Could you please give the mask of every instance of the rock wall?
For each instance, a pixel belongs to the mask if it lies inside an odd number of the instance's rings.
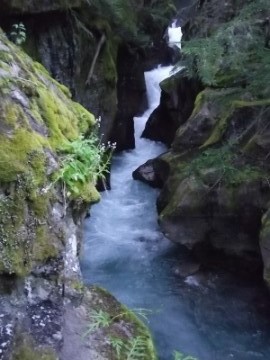
[[[9,35],[12,25],[22,22],[26,29],[26,42],[23,46],[26,52],[36,60],[42,63],[52,76],[70,89],[73,98],[94,114],[96,118],[101,117],[100,135],[105,144],[108,140],[117,143],[117,150],[129,149],[134,147],[134,130],[133,117],[141,112],[146,105],[144,75],[144,71],[161,63],[169,62],[171,54],[164,41],[160,39],[162,35],[163,25],[143,30],[148,31],[149,41],[153,41],[152,45],[143,44],[143,49],[133,41],[129,43],[118,34],[106,17],[100,17],[86,1],[80,0],[75,2],[63,0],[54,2],[46,1],[41,6],[34,1],[13,0],[4,2],[0,17],[0,24]],[[106,40],[101,49],[91,80],[87,82],[92,62],[102,34],[106,34]],[[147,18],[141,21],[152,20]]]
[[[0,30],[0,211],[0,360],[27,360],[40,358],[45,360],[74,359],[74,348],[78,359],[95,358],[110,360],[114,354],[114,349],[109,344],[110,333],[124,334],[122,340],[128,344],[139,336],[143,338],[145,359],[156,359],[152,341],[147,329],[134,315],[124,308],[111,295],[100,289],[83,287],[81,279],[78,257],[81,235],[81,225],[90,204],[99,200],[99,195],[92,182],[85,183],[78,193],[68,194],[56,178],[61,168],[60,154],[67,142],[75,140],[82,134],[91,134],[95,123],[95,117],[79,104],[71,100],[70,90],[51,77],[46,69],[39,63],[35,62],[15,45],[9,42],[4,33]],[[95,332],[88,332],[89,326],[95,327],[95,321],[90,312],[102,310],[108,318],[113,319],[104,333],[101,340],[97,340]]]
[[[144,135],[156,140],[160,140],[171,146],[167,154],[142,166],[138,171],[145,182],[152,184],[153,180],[162,178],[163,187],[157,202],[160,226],[169,239],[189,247],[197,257],[203,257],[206,264],[210,262],[210,256],[205,255],[205,251],[218,251],[217,258],[235,257],[240,264],[243,258],[253,273],[261,274],[264,267],[264,278],[269,284],[269,216],[268,212],[270,192],[268,155],[270,151],[269,144],[269,130],[268,121],[270,113],[269,86],[265,84],[255,92],[250,84],[251,78],[244,79],[241,66],[233,72],[229,66],[223,68],[220,61],[220,68],[216,75],[216,82],[211,87],[205,78],[200,78],[195,74],[187,78],[184,70],[161,84],[163,91],[160,105],[151,116],[147,124]],[[222,4],[215,0],[197,3],[197,9],[185,24],[184,31],[184,39],[203,39],[216,34],[221,25],[238,17],[241,11],[243,3],[233,1]],[[254,4],[252,22],[260,26],[263,22],[262,17],[267,16],[267,10],[257,11]],[[143,172],[149,173],[149,164],[153,167],[150,181]],[[211,10],[216,11],[218,16],[212,17]],[[261,45],[263,50],[263,35],[261,35]],[[261,70],[265,66],[262,59]],[[157,165],[163,163],[163,168]]]
[[[110,139],[117,107],[117,77],[116,64],[118,43],[106,22],[101,22],[96,18],[88,19],[89,15],[82,3],[71,4],[77,9],[70,9],[69,4],[65,2],[54,3],[51,7],[49,2],[43,9],[39,7],[40,11],[36,14],[34,2],[26,3],[24,0],[18,8],[11,7],[10,11],[0,16],[0,24],[9,34],[12,25],[22,21],[26,29],[26,42],[23,46],[26,52],[36,60],[42,63],[53,77],[67,86],[70,90],[74,99],[93,112],[96,118],[102,117],[100,132],[105,143]],[[103,32],[105,32],[108,39],[103,47],[90,82],[86,83],[98,43]],[[92,23],[88,27],[82,23]]]

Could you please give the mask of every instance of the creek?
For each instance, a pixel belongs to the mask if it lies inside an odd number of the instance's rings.
[[[91,217],[85,220],[83,247],[81,258],[81,267],[85,283],[97,284],[107,289],[121,301],[132,309],[145,308],[153,311],[149,316],[149,325],[157,347],[160,360],[172,360],[174,349],[202,360],[227,360],[231,359],[242,360],[270,359],[270,310],[268,294],[263,284],[253,279],[239,277],[220,270],[205,270],[185,278],[180,277],[177,271],[178,265],[189,257],[188,251],[168,241],[159,230],[155,205],[158,191],[132,179],[132,172],[147,160],[155,157],[166,150],[163,145],[140,137],[149,116],[159,102],[160,94],[159,82],[170,74],[171,67],[162,67],[145,73],[147,88],[149,108],[141,117],[135,118],[136,149],[123,152],[114,156],[112,165],[111,180],[112,191],[103,192],[101,202],[91,208]]]

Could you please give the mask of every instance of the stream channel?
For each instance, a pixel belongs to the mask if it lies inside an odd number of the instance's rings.
[[[169,242],[160,231],[157,222],[155,203],[158,191],[132,179],[132,172],[141,164],[167,150],[163,145],[140,137],[146,122],[153,109],[158,106],[160,97],[159,82],[170,75],[171,67],[161,67],[145,74],[147,88],[149,108],[141,117],[135,118],[136,149],[123,152],[114,156],[112,165],[111,182],[112,190],[103,193],[101,202],[91,208],[91,217],[85,220],[83,248],[81,258],[82,271],[85,282],[89,284],[97,284],[107,289],[131,309],[145,308],[153,311],[149,316],[149,326],[152,332],[160,360],[172,360],[174,349],[202,360],[225,360],[229,359],[242,360],[270,359],[270,307],[267,292],[262,283],[251,279],[238,278],[223,271],[205,271],[183,279],[177,275],[177,265],[188,257],[187,251]]]

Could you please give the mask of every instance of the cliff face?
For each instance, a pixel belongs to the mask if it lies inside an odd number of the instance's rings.
[[[152,16],[144,14],[150,9],[144,11],[139,2],[134,2],[133,13],[128,15],[130,19],[121,24],[113,24],[113,19],[109,17],[110,12],[109,6],[106,14],[99,11],[86,0],[70,1],[45,1],[41,4],[34,1],[15,0],[13,1],[4,1],[0,16],[0,24],[7,33],[11,32],[12,25],[22,22],[26,29],[26,42],[23,46],[26,52],[37,61],[41,62],[53,77],[68,87],[72,94],[73,98],[94,114],[96,118],[101,117],[100,134],[104,142],[108,141],[117,142],[118,150],[134,148],[134,136],[133,117],[143,109],[142,104],[146,102],[145,96],[144,71],[146,67],[150,67],[168,61],[170,55],[161,39],[164,24],[153,24]],[[145,31],[143,47],[137,39],[137,29],[132,36],[128,35],[128,25],[137,15],[140,31]],[[107,39],[102,43],[94,68],[91,66],[103,35]],[[165,14],[163,19],[170,18],[170,14]],[[87,80],[92,71],[91,81]],[[147,46],[153,41],[155,46]],[[159,7],[160,0],[154,5]],[[143,15],[138,14],[142,11]]]
[[[61,226],[57,217],[64,211],[63,204],[63,198],[56,194],[55,190],[57,186],[50,177],[60,168],[57,153],[66,142],[76,139],[80,133],[86,133],[95,123],[94,116],[89,113],[81,106],[70,99],[69,90],[52,79],[44,68],[39,64],[34,62],[25,54],[9,43],[2,32],[1,34],[1,134],[1,214],[1,255],[0,268],[2,273],[25,275],[36,266],[50,258],[57,258],[62,250],[61,239]],[[93,197],[89,201],[96,201],[99,197],[93,186]]]
[[[42,6],[33,1],[16,1],[7,4],[0,16],[0,25],[9,33],[13,24],[22,22],[26,29],[26,42],[23,46],[26,52],[33,58],[42,63],[49,72],[51,76],[67,86],[70,90],[74,99],[93,112],[96,117],[101,117],[101,132],[105,143],[110,139],[117,108],[117,78],[116,67],[118,42],[110,28],[109,24],[101,20],[93,14],[83,5],[82,1],[72,2],[63,1],[53,2],[44,2]],[[106,32],[107,40],[103,47],[95,67],[94,75],[87,85],[87,79],[96,50],[102,34]],[[90,27],[83,23],[91,23]]]
[[[110,334],[116,330],[124,334],[127,342],[142,336],[144,340],[144,350],[146,358],[155,360],[155,354],[149,333],[142,323],[109,294],[97,288],[85,288],[81,282],[78,258],[81,226],[89,204],[99,200],[99,195],[92,181],[84,182],[77,192],[63,188],[59,179],[63,165],[63,151],[69,143],[79,138],[81,134],[91,136],[95,122],[95,117],[79,104],[72,101],[70,91],[63,85],[54,80],[40,63],[35,62],[14,44],[10,43],[4,34],[0,31],[0,214],[0,301],[1,305],[0,328],[0,358],[4,360],[18,359],[27,360],[40,358],[48,360],[61,359],[74,359],[74,348],[78,359],[97,358],[102,360],[111,359],[113,350],[108,344]],[[121,324],[111,321],[101,339],[96,341],[94,332],[86,332],[89,327],[95,328],[95,318],[91,314],[102,310],[109,317],[121,317]],[[69,346],[74,343],[73,349]]]
[[[189,40],[183,46],[184,55],[182,64],[187,65],[184,69],[161,84],[163,90],[160,107],[152,114],[145,131],[157,140],[170,144],[171,136],[165,139],[158,134],[175,133],[169,152],[153,163],[158,178],[167,178],[158,200],[159,222],[165,234],[173,241],[186,245],[200,256],[207,249],[215,250],[253,262],[253,273],[258,269],[255,265],[263,261],[265,278],[269,283],[269,223],[268,204],[270,195],[268,158],[269,152],[269,117],[270,113],[269,86],[265,80],[268,75],[268,66],[269,50],[266,43],[265,30],[265,18],[270,15],[265,1],[255,2],[246,7],[240,2],[227,2],[223,4],[213,1],[197,2],[197,9],[185,24],[184,37]],[[162,174],[162,167],[157,164],[163,161],[170,170]],[[256,39],[256,43],[249,43],[250,39]],[[212,12],[217,12],[218,16],[213,17]]]

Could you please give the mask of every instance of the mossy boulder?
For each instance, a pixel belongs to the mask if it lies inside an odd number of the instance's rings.
[[[54,225],[52,210],[55,202],[59,201],[59,190],[53,179],[53,173],[59,169],[59,158],[58,153],[65,143],[77,139],[80,134],[90,132],[95,122],[94,116],[78,104],[72,101],[68,89],[51,78],[43,66],[35,62],[16,46],[10,43],[2,32],[0,32],[0,155],[0,209],[1,213],[0,228],[1,237],[0,242],[1,253],[0,258],[0,273],[16,274],[21,276],[26,274],[36,265],[44,262],[48,259],[60,256],[63,246],[63,228]],[[82,200],[93,202],[98,200],[99,196],[95,189],[93,184],[88,184],[83,191]]]

